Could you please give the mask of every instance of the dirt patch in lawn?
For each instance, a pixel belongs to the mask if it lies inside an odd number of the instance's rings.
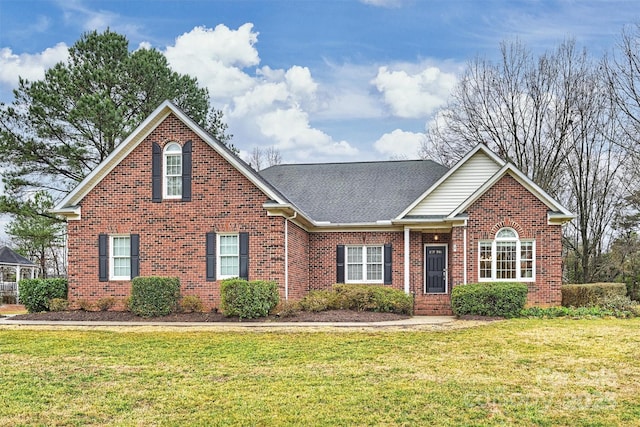
[[[293,316],[283,317],[273,315],[256,319],[240,319],[236,317],[227,317],[220,313],[215,312],[197,313],[179,313],[158,317],[140,317],[130,312],[116,311],[92,311],[75,310],[71,311],[50,312],[23,314],[11,317],[17,320],[66,321],[104,321],[127,322],[238,322],[360,322],[379,322],[406,319],[411,316],[389,313],[382,313],[362,311],[340,310],[333,310],[321,312],[300,312]]]

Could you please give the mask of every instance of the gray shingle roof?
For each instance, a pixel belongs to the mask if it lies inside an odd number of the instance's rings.
[[[448,171],[446,167],[429,160],[400,161],[277,165],[260,171],[260,175],[296,206],[315,221],[328,221],[334,223],[369,223],[381,220],[389,220],[396,217]]]
[[[22,256],[18,254],[6,246],[2,246],[0,249],[0,264],[19,265],[23,265],[34,266],[35,264],[29,260]]]

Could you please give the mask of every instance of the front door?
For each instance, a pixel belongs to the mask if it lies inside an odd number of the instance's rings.
[[[447,245],[425,245],[425,293],[446,293],[447,267]]]

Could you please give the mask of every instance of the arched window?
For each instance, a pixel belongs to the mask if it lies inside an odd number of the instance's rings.
[[[168,143],[164,149],[164,160],[163,164],[164,176],[163,184],[164,192],[164,198],[182,198],[182,149],[180,145],[176,143]]]
[[[497,231],[494,241],[480,241],[479,246],[479,281],[531,281],[535,280],[535,241],[531,240],[520,240],[518,233],[512,228],[505,227]]]

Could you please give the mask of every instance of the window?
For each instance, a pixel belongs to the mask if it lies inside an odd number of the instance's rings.
[[[383,250],[382,246],[346,246],[346,282],[371,283],[383,283]]]
[[[479,281],[504,281],[515,280],[530,281],[535,279],[535,241],[521,241],[516,231],[510,228],[503,228],[496,233],[495,241],[481,241],[479,244]]]
[[[239,239],[237,234],[223,235],[218,235],[218,245],[219,263],[218,261],[219,268],[218,277],[221,279],[239,276]]]
[[[131,251],[130,253],[131,244],[129,236],[111,236],[110,249],[111,249],[110,254],[110,279],[115,280],[129,280],[131,277]]]
[[[164,150],[164,198],[182,198],[182,149],[178,143],[169,143]]]

